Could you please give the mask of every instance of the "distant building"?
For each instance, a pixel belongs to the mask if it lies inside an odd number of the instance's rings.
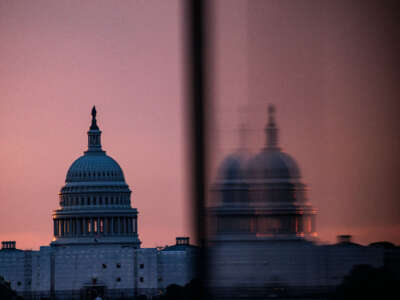
[[[131,207],[131,191],[125,180],[123,172],[117,162],[102,150],[101,141],[101,132],[97,124],[95,107],[92,111],[92,121],[88,134],[88,150],[72,164],[67,173],[65,184],[59,194],[59,208],[53,212],[54,237],[49,246],[42,246],[39,251],[26,251],[18,250],[14,241],[4,241],[0,253],[0,275],[21,295],[29,299],[51,298],[56,299],[94,299],[96,295],[105,296],[109,299],[142,295],[153,296],[158,294],[171,284],[185,285],[194,277],[192,266],[196,255],[196,247],[189,245],[189,238],[178,237],[176,245],[161,249],[153,248],[141,248],[137,223],[138,213],[136,209]]]
[[[250,156],[243,148],[223,159],[213,190],[213,205],[208,208],[209,232],[209,286],[216,299],[263,299],[271,297],[296,298],[305,298],[322,297],[335,288],[355,265],[366,264],[376,267],[383,266],[386,260],[392,265],[399,265],[400,257],[399,247],[379,247],[379,245],[363,246],[351,242],[351,236],[340,236],[336,245],[325,245],[318,242],[315,219],[317,211],[308,202],[305,185],[301,181],[300,169],[294,159],[279,148],[274,106],[270,107],[268,124],[265,129],[266,135],[265,147],[255,156]]]

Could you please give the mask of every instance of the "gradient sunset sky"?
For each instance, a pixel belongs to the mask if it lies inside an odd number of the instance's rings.
[[[175,236],[191,235],[190,195],[188,191],[187,147],[184,80],[183,33],[184,27],[182,1],[130,1],[1,1],[0,7],[0,240],[16,240],[19,248],[37,248],[50,242],[52,235],[51,211],[58,206],[58,193],[64,182],[67,169],[86,149],[91,106],[96,105],[104,150],[119,163],[132,190],[132,205],[139,209],[139,236],[146,248],[174,243]],[[220,0],[214,2],[212,17],[209,24],[213,25],[212,112],[209,128],[213,170],[225,154],[235,150],[238,143],[238,127],[241,122],[247,123],[249,151],[256,152],[262,147],[267,104],[275,104],[282,148],[299,162],[305,182],[310,187],[309,200],[319,210],[317,229],[322,241],[334,242],[336,234],[353,234],[356,242],[365,243],[384,239],[400,244],[400,206],[397,192],[400,148],[397,98],[399,94],[398,41],[396,18],[390,7],[363,1],[264,1]]]

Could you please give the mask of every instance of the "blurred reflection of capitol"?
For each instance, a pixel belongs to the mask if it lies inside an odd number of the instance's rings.
[[[278,141],[278,129],[276,125],[274,106],[268,108],[268,121],[265,128],[266,138],[265,146],[259,153],[252,157],[242,148],[224,159],[219,169],[216,181],[212,187],[213,205],[208,207],[209,241],[210,248],[209,283],[211,290],[217,298],[232,299],[239,296],[243,298],[294,297],[323,296],[340,283],[344,276],[348,274],[355,265],[366,264],[378,267],[384,265],[385,251],[382,247],[370,246],[363,246],[353,243],[350,236],[341,236],[337,244],[325,245],[318,243],[315,220],[317,211],[308,203],[305,186],[301,181],[301,174],[297,163],[291,156],[281,151]]]

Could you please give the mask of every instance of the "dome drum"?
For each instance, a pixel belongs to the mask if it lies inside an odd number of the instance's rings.
[[[229,208],[214,208],[209,211],[209,215],[210,227],[216,231],[211,234],[214,240],[224,239],[227,235],[254,236],[254,238],[263,237],[267,237],[277,239],[294,239],[307,237],[312,238],[316,237],[315,218],[315,212],[310,206],[305,207],[298,207],[297,209],[277,207],[276,209],[265,209],[263,210],[251,208],[247,209],[240,207],[228,209]]]
[[[79,190],[72,192],[61,192],[59,195],[60,207],[67,209],[68,208],[78,208],[82,207],[89,208],[102,208],[106,207],[110,208],[115,207],[125,207],[130,208],[130,199],[131,191],[128,189],[113,190],[93,189],[88,190]]]

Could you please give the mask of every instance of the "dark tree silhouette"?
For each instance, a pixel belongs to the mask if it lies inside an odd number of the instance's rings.
[[[1,277],[0,278],[0,299],[3,300],[21,300],[24,298],[17,296],[17,295],[15,291],[11,289],[10,284],[7,282]]]
[[[345,276],[341,284],[337,288],[331,299],[343,300],[366,299],[397,299],[398,295],[397,287],[399,286],[400,282],[395,278],[394,274],[384,267],[380,268],[376,268],[369,265],[357,265],[352,270],[349,275]]]
[[[169,285],[166,289],[165,293],[156,298],[158,299],[156,300],[196,300],[205,299],[203,296],[203,289],[200,280],[196,279],[193,279],[187,284],[183,287],[179,285],[173,284]]]

